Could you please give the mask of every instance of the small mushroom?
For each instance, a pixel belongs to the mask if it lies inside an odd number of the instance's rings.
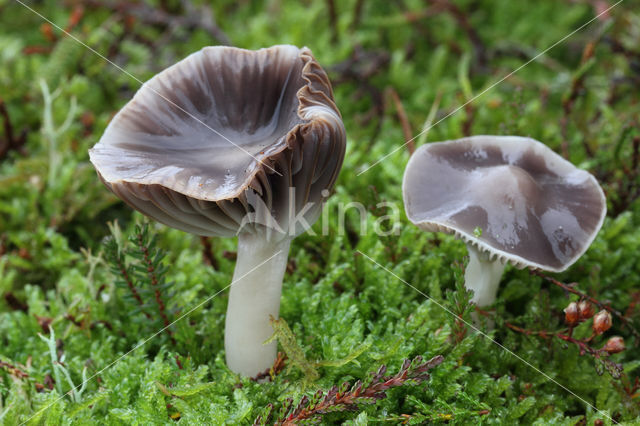
[[[528,267],[555,272],[564,271],[586,251],[602,225],[606,211],[605,197],[595,178],[588,172],[578,169],[538,141],[528,138],[512,136],[475,136],[462,139],[424,145],[415,152],[408,163],[403,180],[403,194],[406,213],[410,221],[425,231],[453,233],[467,244],[470,260],[465,273],[465,286],[474,291],[473,302],[480,307],[490,305],[495,301],[498,286],[506,262],[518,268]]]
[[[238,256],[229,298],[225,330],[226,363],[232,371],[248,376],[254,376],[270,367],[276,358],[276,343],[263,344],[273,333],[269,316],[278,317],[282,284],[291,240],[311,226],[318,217],[341,168],[346,146],[345,132],[328,77],[307,48],[283,45],[255,51],[226,47],[207,47],[161,72],[143,85],[130,102],[116,114],[100,140],[90,151],[90,157],[101,179],[109,189],[133,208],[166,225],[201,236],[238,236]]]

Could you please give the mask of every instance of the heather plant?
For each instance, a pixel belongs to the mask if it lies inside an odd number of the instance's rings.
[[[381,0],[236,2],[169,1],[49,1],[24,3],[52,22],[47,22],[17,1],[0,0],[0,424],[241,424],[309,421],[324,424],[605,424],[637,422],[640,417],[640,279],[640,104],[640,9],[635,2],[590,1],[414,0],[391,2]],[[274,322],[280,354],[271,369],[254,378],[240,378],[225,366],[223,335],[227,295],[237,253],[233,239],[201,238],[148,221],[108,193],[89,164],[87,150],[94,145],[113,116],[134,94],[141,82],[203,46],[225,44],[254,49],[280,43],[309,46],[330,76],[348,135],[346,160],[321,222],[292,242],[278,322]],[[597,178],[606,193],[608,212],[602,229],[584,257],[562,274],[542,274],[506,267],[495,304],[479,310],[468,304],[472,296],[463,286],[466,246],[450,236],[419,231],[402,214],[401,179],[411,151],[422,144],[474,134],[516,134],[535,138]],[[64,35],[54,24],[68,31],[76,40]]]

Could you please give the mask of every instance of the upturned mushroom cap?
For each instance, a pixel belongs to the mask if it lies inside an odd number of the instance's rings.
[[[606,213],[605,197],[595,178],[588,172],[578,169],[540,142],[529,138],[510,136],[476,136],[462,139],[424,145],[413,154],[406,168],[403,184],[403,193],[406,212],[409,220],[424,230],[453,233],[458,237],[487,255],[492,260],[507,261],[520,268],[528,266],[555,272],[563,271],[578,259],[591,244],[602,224]]]
[[[326,74],[307,48],[284,45],[254,51],[225,47],[206,47],[161,72],[145,83],[130,101],[114,117],[100,140],[90,151],[90,158],[106,186],[132,207],[169,226],[200,235],[232,236],[236,234],[240,226],[252,225],[251,233],[271,215],[283,227],[289,214],[299,212],[311,223],[318,217],[325,191],[333,186],[344,157],[346,138],[340,114],[333,100],[332,88]],[[304,210],[307,203],[314,205]],[[288,189],[295,188],[294,195]]]

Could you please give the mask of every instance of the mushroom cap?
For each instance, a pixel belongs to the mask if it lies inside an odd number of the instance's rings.
[[[403,180],[403,194],[406,213],[410,221],[424,230],[452,233],[492,259],[510,263],[519,268],[530,267],[557,272],[565,270],[586,251],[602,225],[606,212],[605,196],[596,179],[586,171],[578,169],[540,142],[530,138],[511,136],[476,136],[466,138],[424,145],[415,152],[408,163]]]
[[[321,202],[335,182],[344,157],[346,137],[340,114],[333,100],[333,92],[327,76],[308,49],[287,45],[281,45],[253,51],[229,47],[206,47],[164,70],[142,85],[133,98],[115,115],[98,143],[89,151],[90,159],[102,180],[109,189],[135,209],[169,226],[200,235],[230,236],[236,234],[240,227],[251,225],[248,231],[253,232],[272,216],[280,226],[286,225],[288,215],[298,212],[312,224],[321,211]]]

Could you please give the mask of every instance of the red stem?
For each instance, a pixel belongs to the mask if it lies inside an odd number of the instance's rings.
[[[640,333],[631,325],[631,321],[619,312],[607,304],[605,304],[594,298],[576,289],[570,285],[565,284],[553,278],[548,276],[537,270],[530,270],[531,274],[536,275],[560,287],[564,290],[573,294],[580,296],[581,299],[587,300],[602,309],[606,310],[621,320],[624,326],[626,326],[635,337],[640,341]]]
[[[147,271],[151,280],[152,285],[154,288],[154,294],[156,302],[158,306],[159,313],[163,321],[165,329],[171,339],[173,344],[176,344],[172,331],[168,329],[170,322],[166,314],[164,301],[162,300],[162,296],[157,286],[159,282],[156,275],[154,267],[149,255],[148,248],[144,245],[142,233],[138,235],[139,246],[143,254],[144,261],[147,265]]]

